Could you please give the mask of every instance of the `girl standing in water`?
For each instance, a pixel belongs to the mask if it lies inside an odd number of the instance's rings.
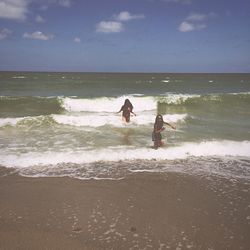
[[[136,116],[136,115],[133,111],[133,106],[129,100],[130,99],[126,99],[123,106],[121,108],[119,112],[118,112],[119,114],[122,110],[122,117],[123,121],[128,122],[126,123],[130,122],[130,113],[131,113]]]
[[[164,121],[162,115],[161,116],[160,114],[156,116],[154,125],[154,129],[152,133],[152,139],[154,142],[154,148],[157,149],[157,148],[162,146],[163,144],[161,140],[162,140],[161,132],[165,129],[163,126],[165,124],[169,126],[173,129],[175,129],[177,128],[173,125]]]

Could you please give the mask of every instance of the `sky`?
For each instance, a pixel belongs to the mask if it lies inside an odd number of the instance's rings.
[[[250,0],[245,0],[0,0],[0,71],[47,71],[80,72],[145,72],[190,73],[250,73]]]

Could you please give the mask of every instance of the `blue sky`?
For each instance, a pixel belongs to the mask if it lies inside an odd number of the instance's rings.
[[[238,72],[250,73],[250,0],[244,0],[92,0],[0,0],[0,70],[35,71],[69,71],[92,72]]]

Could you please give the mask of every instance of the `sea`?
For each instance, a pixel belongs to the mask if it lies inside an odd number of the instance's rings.
[[[215,176],[250,181],[250,74],[190,74],[152,73],[91,73],[37,72],[0,72],[0,166],[20,175],[32,177],[61,177],[65,176],[81,179],[107,179],[118,180],[139,172],[155,172],[159,173],[175,172],[208,177]],[[156,150],[152,147],[153,143],[151,137],[156,114],[162,114],[165,121],[176,125],[176,131],[167,126],[162,134],[164,146]],[[122,120],[121,113],[117,114],[126,99],[129,99],[133,105],[136,116],[131,115],[131,123],[125,124]]]

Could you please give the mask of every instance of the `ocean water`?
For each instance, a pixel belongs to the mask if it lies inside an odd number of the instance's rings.
[[[171,171],[204,176],[218,175],[228,178],[238,178],[250,181],[250,74],[178,74],[82,73],[50,73],[20,72],[0,72],[0,165],[11,169],[22,175],[35,177],[48,176],[67,176],[84,179],[120,179],[136,172],[166,172]],[[167,127],[162,134],[165,146],[157,150],[150,148],[153,144],[151,138],[155,117],[159,113],[163,114],[164,120],[176,124],[176,130]],[[121,114],[117,114],[127,97],[132,102],[136,116],[132,116],[130,124],[123,124]]]

